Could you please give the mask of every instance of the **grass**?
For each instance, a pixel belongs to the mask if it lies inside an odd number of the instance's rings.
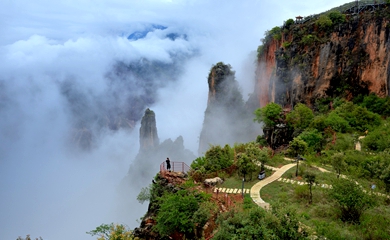
[[[238,174],[234,174],[233,176],[227,178],[226,177],[224,182],[217,187],[230,188],[237,188],[241,189],[242,187],[242,177],[237,175]],[[250,177],[247,177],[247,181],[244,182],[244,188],[248,189],[249,188],[250,188],[260,180],[257,179],[257,175],[258,174],[254,173],[252,179],[253,180],[249,180]]]
[[[292,163],[289,161],[285,160],[283,155],[281,154],[277,154],[271,158],[266,164],[267,165],[275,167],[279,167],[278,168],[287,164]]]
[[[316,231],[318,235],[326,237],[328,239],[390,239],[390,228],[387,226],[390,218],[390,210],[382,198],[377,197],[377,205],[365,212],[362,216],[360,225],[355,225],[341,222],[339,219],[339,212],[328,195],[331,190],[322,188],[315,185],[312,190],[313,196],[313,204],[309,204],[307,196],[309,191],[307,185],[299,185],[275,181],[261,189],[261,197],[272,205],[277,202],[281,202],[287,204],[295,209],[300,221]],[[318,178],[322,181],[329,181],[336,178],[336,174],[330,173],[324,173],[316,172]],[[285,173],[284,177],[293,175],[295,178],[295,167]]]

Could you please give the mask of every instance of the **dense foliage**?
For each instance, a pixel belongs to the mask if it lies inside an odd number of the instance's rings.
[[[287,206],[275,205],[270,211],[266,211],[256,206],[245,211],[241,211],[233,210],[221,215],[218,221],[220,223],[218,230],[213,239],[221,240],[230,239],[305,239],[308,234],[304,229],[300,229],[300,224],[295,211]]]

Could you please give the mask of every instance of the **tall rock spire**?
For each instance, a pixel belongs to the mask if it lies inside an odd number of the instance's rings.
[[[148,109],[145,110],[145,113],[141,120],[140,137],[140,151],[151,150],[155,149],[159,144],[159,140],[157,132],[156,121],[154,112],[148,108]]]
[[[251,128],[253,126],[251,114],[246,110],[242,95],[240,91],[238,83],[235,79],[235,74],[230,65],[219,62],[211,68],[208,78],[209,91],[207,108],[205,114],[203,125],[199,140],[199,147],[198,154],[201,155],[208,149],[210,144],[215,145],[233,144],[236,142],[242,142],[255,139],[254,132]]]

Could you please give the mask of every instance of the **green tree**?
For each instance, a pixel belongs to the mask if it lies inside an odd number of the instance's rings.
[[[390,165],[388,165],[382,172],[380,178],[385,184],[385,186],[386,192],[390,192]]]
[[[337,177],[338,179],[341,173],[341,172],[347,169],[347,165],[345,161],[345,157],[344,153],[335,153],[332,157],[331,162],[332,166],[336,172],[337,173]]]
[[[304,177],[305,181],[308,183],[309,189],[309,194],[310,192],[309,199],[309,204],[313,203],[312,202],[312,187],[316,181],[316,176],[313,172],[307,171],[309,172],[305,172]]]
[[[359,132],[363,132],[367,130],[367,129],[370,130],[374,127],[380,125],[380,117],[379,115],[367,110],[366,108],[356,105],[351,102],[346,102],[337,107],[334,112],[339,116],[346,120],[351,127],[353,129]]]
[[[288,19],[285,23],[285,27],[288,29],[290,29],[293,24],[294,26],[295,21],[294,20],[290,18],[291,19]]]
[[[288,206],[278,204],[274,204],[269,212],[258,207],[250,208],[246,211],[237,211],[233,210],[223,214],[218,218],[217,222],[219,226],[217,231],[213,238],[217,240],[234,239],[306,239],[308,234],[305,229],[302,228],[295,211]]]
[[[264,148],[260,149],[259,145],[253,142],[249,142],[251,143],[243,144],[241,145],[236,147],[236,151],[240,151],[237,155],[237,165],[240,172],[244,177],[245,180],[247,174],[251,174],[251,180],[252,178],[252,173],[257,170],[257,166],[261,166],[261,167],[263,171],[264,165],[269,159],[268,152],[268,150]]]
[[[277,124],[281,122],[281,118],[282,108],[279,104],[271,102],[272,103],[268,103],[265,107],[257,109],[254,113],[256,117],[255,118],[254,120],[260,123],[264,121],[265,126],[268,127],[273,127]]]
[[[365,95],[361,104],[360,103],[361,106],[366,108],[370,111],[378,114],[382,116],[386,116],[386,117],[390,116],[390,97],[388,96],[384,98],[381,98],[376,95],[377,94],[371,93],[370,95],[366,96]]]
[[[332,27],[333,23],[331,19],[326,15],[325,14],[321,15],[318,19],[317,21],[316,19],[316,24],[318,25],[321,30],[326,31]]]
[[[300,138],[308,144],[308,148],[317,152],[319,152],[321,149],[324,142],[324,138],[320,132],[316,129],[307,129],[299,135]]]
[[[308,147],[307,143],[300,138],[299,137],[295,137],[290,143],[289,148],[290,155],[296,158],[297,165],[296,168],[296,176],[298,176],[299,162],[301,157],[298,155],[301,155],[305,153],[307,151]]]
[[[348,121],[341,117],[334,111],[332,112],[331,112],[325,120],[324,122],[326,126],[330,126],[331,128],[337,132],[341,132],[343,133],[349,130],[350,128]]]
[[[243,176],[246,181],[246,176],[247,174],[251,174],[251,180],[252,178],[252,173],[256,170],[256,166],[248,155],[244,153],[239,153],[237,156],[237,166],[239,171]]]
[[[308,148],[308,144],[303,140],[299,137],[296,137],[290,142],[289,146],[289,150],[290,156],[295,157],[299,156],[297,155],[302,155],[306,152]]]
[[[341,213],[341,219],[343,222],[347,222],[359,224],[362,213],[367,209],[372,206],[373,203],[372,200],[368,194],[364,193],[360,186],[354,182],[347,180],[343,179],[339,179],[333,182],[331,191],[330,192],[330,197],[336,201],[337,206]]]
[[[326,127],[327,127],[325,123],[326,117],[327,119],[326,115],[320,114],[322,115],[319,115],[315,116],[313,120],[310,124],[309,127],[312,128],[316,129],[320,132],[323,132]]]
[[[333,25],[343,23],[347,20],[346,19],[345,15],[338,11],[333,11],[328,14],[329,19],[332,21]]]
[[[98,236],[97,240],[133,240],[133,235],[129,228],[121,224],[116,224],[113,223],[109,224],[103,224],[99,226],[94,230],[86,233],[92,236]]]
[[[234,153],[232,149],[229,145],[225,145],[222,149],[222,147],[218,145],[216,146],[211,146],[211,147],[205,154],[205,158],[204,167],[207,173],[208,172],[215,172],[215,171],[229,167],[233,164]]]
[[[390,120],[385,120],[387,121],[383,121],[381,125],[373,130],[368,132],[367,136],[363,139],[362,140],[362,147],[371,151],[382,152],[390,148]]]
[[[305,105],[301,103],[298,103],[294,108],[294,110],[287,114],[286,119],[287,122],[291,124],[294,128],[303,130],[304,129],[308,127],[313,120],[314,119],[314,115],[311,109]]]
[[[192,194],[185,190],[181,190],[176,193],[167,193],[162,196],[160,200],[160,208],[158,212],[156,217],[157,223],[154,228],[162,236],[168,236],[177,230],[178,231],[185,234],[187,238],[191,239],[194,235],[195,222],[193,218],[194,214],[199,208],[199,202],[197,198]]]

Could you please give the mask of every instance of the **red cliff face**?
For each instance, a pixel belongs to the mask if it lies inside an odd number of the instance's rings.
[[[258,66],[256,72],[257,79],[256,90],[258,94],[260,103],[261,106],[267,105],[266,104],[271,101],[274,101],[274,94],[272,91],[272,86],[271,79],[275,74],[276,61],[275,52],[279,47],[279,41],[272,40],[268,47],[264,49],[264,54],[258,60]]]
[[[264,44],[263,51],[259,56],[256,74],[257,80],[255,92],[261,107],[272,101],[277,102],[285,106],[290,106],[300,102],[311,105],[319,98],[341,96],[348,98],[362,94],[373,92],[380,96],[389,96],[390,66],[390,46],[389,35],[390,25],[389,20],[390,10],[384,4],[381,9],[374,12],[363,12],[358,15],[345,15],[345,22],[334,24],[327,29],[321,29],[318,25],[318,16],[303,24],[293,24],[288,28],[284,26],[281,30],[279,40],[272,38]]]

